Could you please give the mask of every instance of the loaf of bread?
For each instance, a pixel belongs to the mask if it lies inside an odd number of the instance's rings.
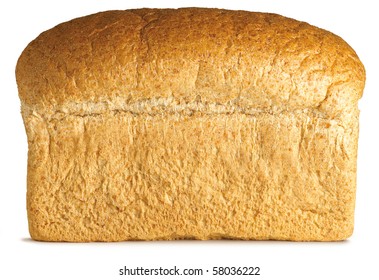
[[[178,9],[146,9],[102,12],[63,23],[43,33],[30,43],[19,58],[16,71],[22,113],[28,140],[27,206],[30,235],[35,240],[80,242],[103,241],[177,239],[234,239],[318,241],[343,240],[353,233],[356,183],[356,167],[359,111],[357,104],[364,88],[365,70],[353,49],[338,36],[308,24],[274,14],[195,8]]]

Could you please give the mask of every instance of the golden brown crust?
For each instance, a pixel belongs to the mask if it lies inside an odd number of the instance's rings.
[[[196,8],[178,9],[148,9],[104,12],[76,19],[59,25],[43,33],[30,43],[21,56],[17,65],[17,80],[22,103],[35,108],[58,110],[67,103],[94,102],[105,102],[112,103],[115,98],[123,98],[126,103],[133,103],[156,98],[170,98],[175,103],[184,104],[199,100],[204,103],[229,104],[245,108],[255,108],[268,111],[278,111],[308,108],[316,108],[321,112],[332,117],[338,115],[343,108],[355,103],[361,96],[365,78],[364,68],[353,50],[338,36],[305,23],[273,14]]]

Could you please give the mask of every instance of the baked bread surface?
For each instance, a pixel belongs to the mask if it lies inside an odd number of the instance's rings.
[[[273,14],[211,9],[188,8],[184,9],[147,9],[103,12],[69,21],[43,33],[28,45],[18,60],[16,74],[29,148],[27,205],[30,233],[33,239],[51,241],[108,241],[192,238],[197,239],[231,238],[245,239],[316,240],[341,240],[350,236],[353,230],[356,181],[356,164],[359,114],[357,103],[362,94],[365,80],[365,71],[353,49],[338,36],[305,23]]]

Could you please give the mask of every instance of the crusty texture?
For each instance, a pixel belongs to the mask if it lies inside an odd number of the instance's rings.
[[[127,104],[153,98],[173,98],[173,102],[184,103],[196,101],[224,104],[275,111],[290,110],[302,108],[315,108],[328,115],[334,115],[347,106],[353,106],[361,95],[364,82],[364,69],[354,51],[339,37],[305,23],[272,14],[206,9],[184,9],[174,10],[145,9],[125,11],[110,11],[76,19],[58,26],[42,34],[28,46],[19,59],[17,70],[17,77],[21,101],[27,105],[44,109],[52,108],[56,110],[70,102],[109,102],[120,96]]]
[[[212,9],[148,9],[104,12],[63,23],[43,33],[28,45],[18,60],[16,73],[29,147],[28,160],[28,191],[27,196],[29,227],[32,239],[51,241],[103,241],[171,239],[185,238],[206,239],[222,238],[300,240],[343,240],[353,232],[356,179],[356,164],[359,114],[357,103],[362,94],[365,80],[364,68],[354,51],[338,36],[305,23],[272,14]]]

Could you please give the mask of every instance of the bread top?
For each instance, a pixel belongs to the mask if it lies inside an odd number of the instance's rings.
[[[363,91],[365,79],[365,69],[353,49],[339,37],[329,32],[311,25],[275,14],[200,8],[183,8],[179,9],[145,9],[103,12],[75,19],[61,24],[41,34],[26,47],[17,63],[16,76],[22,105],[37,110],[69,111],[80,110],[90,113],[97,110],[136,110],[142,112],[156,108],[160,110],[200,110],[253,111],[275,112],[308,109],[317,110],[327,116],[335,116],[347,108],[355,106]]]

